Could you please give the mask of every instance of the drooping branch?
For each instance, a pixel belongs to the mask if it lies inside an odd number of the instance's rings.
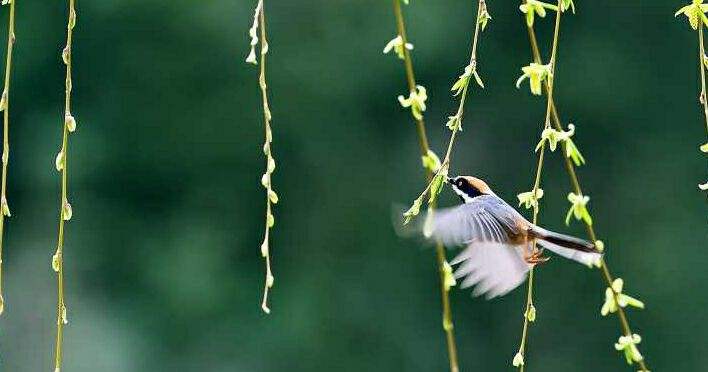
[[[68,165],[69,135],[75,131],[77,123],[71,110],[72,74],[72,38],[76,20],[75,0],[68,0],[68,13],[66,45],[62,52],[62,59],[66,67],[65,86],[65,105],[62,135],[62,146],[56,158],[55,165],[61,176],[61,200],[59,218],[58,238],[56,251],[52,258],[52,267],[57,274],[58,295],[56,324],[57,328],[55,350],[55,372],[59,372],[61,368],[63,351],[62,347],[63,337],[63,328],[68,322],[64,293],[64,272],[63,263],[65,228],[65,223],[71,220],[73,214],[71,205],[68,200]]]
[[[259,0],[255,10],[253,24],[249,31],[251,39],[251,50],[245,62],[256,64],[260,63],[258,83],[261,93],[265,135],[263,150],[266,160],[266,170],[262,176],[261,183],[266,192],[265,233],[260,249],[265,261],[266,272],[261,307],[264,312],[269,314],[268,297],[269,291],[274,283],[274,277],[271,268],[270,243],[270,231],[276,222],[273,212],[273,205],[278,203],[279,199],[272,185],[272,175],[276,166],[271,147],[272,143],[271,113],[268,99],[266,73],[266,58],[269,46],[267,39],[264,0]],[[256,55],[256,47],[260,42],[260,62]]]
[[[438,240],[435,247],[437,264],[439,272],[441,293],[443,328],[445,332],[449,363],[451,372],[458,372],[459,368],[452,315],[449,297],[449,287],[446,283],[447,265],[444,246]],[[417,87],[410,49],[412,46],[408,41],[400,0],[393,0],[393,6],[398,35],[394,40],[400,39],[400,44],[392,47],[397,47],[397,51],[402,58],[404,63],[406,80],[410,92],[415,92]],[[418,139],[421,157],[425,160],[431,152],[429,146],[425,124],[421,114],[419,117],[414,117]],[[433,175],[433,167],[425,167],[425,175],[428,182],[432,181]]]
[[[622,279],[614,279],[606,261],[603,256],[598,264],[600,268],[601,277],[607,286],[606,301],[602,311],[603,315],[613,312],[617,312],[623,335],[615,346],[620,350],[624,350],[628,362],[633,361],[638,363],[641,371],[648,371],[645,359],[640,353],[636,345],[642,339],[633,333],[624,307],[628,305],[643,308],[643,303],[626,295],[621,293]],[[563,146],[565,150],[564,163],[574,195],[584,196],[576,170],[576,166],[584,162],[572,141],[563,141]],[[561,120],[552,95],[552,81],[545,80],[543,84],[543,89],[546,93],[550,110],[550,118],[554,129],[558,132],[564,132],[565,128]],[[536,64],[542,63],[538,44],[533,24],[527,23],[527,30],[533,59]],[[589,240],[595,243],[599,250],[604,249],[604,244],[598,239],[593,226],[592,219],[588,218],[582,218]],[[571,155],[576,153],[579,157],[579,161]],[[575,128],[570,124],[569,128],[572,132]],[[531,280],[528,286],[532,286]]]
[[[9,145],[9,132],[10,84],[11,78],[13,50],[15,42],[15,1],[10,1],[9,6],[8,33],[7,44],[4,87],[0,101],[0,108],[3,112],[3,140],[2,163],[2,176],[0,194],[0,298],[0,315],[4,310],[4,298],[2,294],[2,253],[4,233],[5,218],[11,216],[10,210],[7,199],[7,178],[10,146]]]
[[[560,23],[562,11],[557,10],[561,8],[561,0],[558,0],[555,13],[556,14],[550,60],[546,72],[546,77],[545,82],[547,87],[546,91],[547,93],[546,112],[543,127],[544,132],[550,126],[550,121],[552,105],[553,90],[555,78],[554,74],[555,70],[559,37]],[[529,275],[522,333],[519,349],[513,360],[513,365],[519,367],[523,372],[525,368],[525,358],[530,323],[534,321],[536,312],[533,302],[534,266],[529,269]],[[531,193],[531,204],[533,208],[533,223],[537,225],[540,206],[539,201],[542,192],[540,186],[546,147],[546,143],[544,140],[540,145],[538,159],[533,186]],[[536,251],[536,242],[533,240],[532,251]],[[529,9],[526,14],[533,13],[533,11]],[[535,61],[536,64],[540,65],[541,61]]]

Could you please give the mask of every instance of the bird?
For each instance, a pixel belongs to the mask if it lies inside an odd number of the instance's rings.
[[[483,180],[470,176],[445,177],[447,182],[463,203],[455,207],[436,210],[431,217],[429,231],[426,235],[441,242],[446,246],[464,246],[464,249],[449,263],[455,267],[454,276],[457,280],[462,280],[461,288],[474,287],[473,293],[475,297],[483,295],[488,299],[505,295],[523,283],[526,279],[531,267],[547,261],[549,257],[543,257],[544,248],[560,256],[591,266],[599,261],[602,255],[594,244],[585,240],[547,230],[528,221],[518,211],[496,195]],[[536,244],[542,248],[536,250]]]

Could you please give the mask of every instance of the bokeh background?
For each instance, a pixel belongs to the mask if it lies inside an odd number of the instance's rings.
[[[424,185],[412,119],[395,98],[406,91],[401,62],[380,50],[396,34],[391,1],[266,1],[270,47],[268,75],[274,121],[275,185],[281,197],[272,238],[275,281],[269,317],[259,310],[264,271],[259,249],[263,231],[264,193],[258,181],[264,168],[262,118],[255,67],[244,63],[255,1],[101,0],[79,2],[74,48],[74,113],[80,125],[70,141],[70,194],[75,218],[68,224],[65,259],[69,323],[65,335],[65,368],[69,371],[443,371],[447,365],[434,254],[430,248],[396,235],[391,223],[392,206],[410,203]],[[603,2],[576,1],[578,14],[563,18],[555,90],[561,115],[579,127],[575,139],[589,163],[579,171],[612,271],[626,281],[625,290],[647,302],[646,310],[628,312],[650,366],[657,371],[704,371],[708,328],[706,195],[695,187],[706,178],[706,157],[697,151],[706,138],[698,97],[697,39],[684,18],[673,19],[682,1]],[[17,39],[11,94],[11,157],[8,195],[13,214],[7,227],[4,254],[5,313],[0,320],[0,368],[7,371],[47,371],[52,369],[56,286],[50,260],[55,248],[60,184],[53,160],[59,147],[63,105],[64,68],[59,57],[65,39],[66,5],[60,1],[17,1]],[[513,84],[530,59],[527,37],[517,2],[488,1],[493,19],[480,41],[479,70],[488,88],[471,92],[462,133],[455,148],[452,172],[480,175],[507,201],[531,187],[535,158],[533,154],[544,112],[544,100]],[[558,258],[543,266],[538,275],[536,302],[539,317],[531,329],[527,362],[532,371],[631,371],[613,345],[620,333],[617,318],[599,316],[605,290],[598,273]],[[432,147],[441,153],[449,134],[443,123],[457,105],[448,90],[467,62],[477,1],[414,1],[405,9],[417,76],[429,91],[427,118]],[[508,371],[520,337],[524,289],[489,302],[471,297],[469,290],[454,289],[451,294],[462,371]],[[583,236],[581,224],[564,225],[569,185],[558,153],[549,156],[543,177],[544,196],[540,222],[550,228]],[[537,20],[539,36],[546,57],[552,19]],[[446,191],[443,204],[458,202]],[[7,8],[0,19],[5,30]]]

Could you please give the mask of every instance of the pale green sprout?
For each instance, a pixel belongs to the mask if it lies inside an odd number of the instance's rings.
[[[641,342],[641,337],[637,334],[631,334],[633,335],[620,336],[617,343],[615,343],[615,349],[619,351],[623,351],[628,365],[635,362],[639,362],[643,360],[643,357],[636,346]]]
[[[532,304],[531,304],[528,309],[525,313],[524,315],[529,322],[534,322],[536,318],[536,309],[534,305]]]
[[[578,220],[583,220],[587,225],[591,226],[593,222],[590,214],[587,208],[587,204],[591,197],[580,194],[571,193],[569,193],[567,199],[572,204],[566,216],[565,223],[569,226],[571,216]]]
[[[458,80],[452,85],[451,91],[455,92],[453,96],[457,96],[469,85],[470,77],[474,76],[476,82],[481,88],[485,88],[483,82],[476,70],[476,64],[473,62],[465,67],[463,74],[459,76]]]
[[[604,242],[601,240],[596,240],[595,242],[595,246],[599,252],[603,252],[605,248]]]
[[[450,130],[454,132],[457,131],[462,131],[462,125],[461,127],[462,122],[457,114],[453,116],[449,116],[446,125]]]
[[[73,215],[71,204],[67,201],[69,200],[64,199],[63,201],[62,212],[62,217],[64,221],[70,221]]]
[[[55,166],[56,170],[60,172],[63,171],[65,158],[63,150],[62,150],[58,152],[55,159]]]
[[[421,157],[423,167],[433,173],[437,172],[441,166],[441,163],[439,158],[432,150],[428,149],[427,155]]]
[[[574,133],[574,125],[570,124],[568,131],[559,131],[549,127],[547,127],[542,131],[541,138],[536,147],[535,150],[537,152],[543,147],[544,142],[548,142],[550,151],[553,152],[555,151],[559,142],[564,141],[571,137]]]
[[[414,91],[411,91],[408,98],[401,95],[398,96],[398,100],[402,107],[406,108],[410,107],[413,117],[417,120],[422,120],[423,116],[422,114],[426,109],[427,92],[425,88],[421,85],[417,85]]]
[[[516,81],[516,85],[517,89],[520,88],[521,83],[527,78],[529,79],[530,87],[532,94],[537,95],[542,95],[542,81],[548,78],[552,78],[552,71],[550,63],[545,65],[534,63],[530,63],[529,65],[521,68],[523,73],[521,77]]]
[[[422,201],[423,195],[420,196],[420,197],[415,200],[414,201],[412,205],[408,210],[404,212],[403,217],[404,215],[404,225],[409,223],[411,219],[418,215],[420,211],[420,209],[422,205]]]
[[[401,35],[397,35],[397,36],[387,43],[383,50],[383,54],[388,54],[393,49],[400,60],[405,59],[404,45],[406,50],[413,50],[414,48],[413,44],[409,43],[403,43],[403,39]]]
[[[565,153],[566,157],[570,158],[576,166],[579,166],[585,164],[585,160],[577,147],[574,143],[570,137],[565,142]]]
[[[11,2],[11,0],[2,0],[2,3],[0,4],[5,5],[9,5]]]
[[[484,31],[487,26],[488,23],[492,18],[488,11],[487,7],[485,2],[480,2],[481,7],[477,21],[477,22],[481,27],[482,31]]]
[[[423,202],[423,198],[428,194],[428,205],[434,205],[441,191],[448,173],[447,163],[439,167],[439,168],[429,184],[426,188],[413,203],[411,207],[403,213],[404,219],[404,225],[408,224],[410,220],[419,214]]]
[[[8,203],[5,196],[2,196],[0,199],[0,204],[1,210],[3,215],[7,217],[11,217],[11,214]]]
[[[536,153],[540,150],[545,142],[548,142],[551,152],[555,151],[559,142],[565,142],[565,156],[571,159],[577,167],[585,163],[585,160],[577,147],[571,139],[575,132],[575,127],[572,123],[568,125],[569,131],[559,131],[550,127],[546,127],[543,131],[540,140],[535,149]]]
[[[518,351],[515,355],[513,359],[512,364],[513,366],[518,368],[524,365],[524,358],[522,353],[520,352],[522,351]]]
[[[67,311],[66,305],[62,304],[61,311],[61,320],[63,324],[68,324]]]
[[[699,25],[699,17],[705,25],[708,26],[708,19],[704,13],[708,11],[708,4],[703,4],[703,0],[693,0],[692,3],[681,8],[675,13],[675,17],[679,16],[680,14],[684,14],[688,19],[691,26],[694,30],[697,30]]]
[[[701,146],[700,147],[700,151],[706,153],[708,153],[708,143],[705,144]]]
[[[57,251],[52,257],[51,265],[53,270],[56,272],[59,272],[60,268],[60,256],[59,258],[60,253]]]
[[[441,171],[436,174],[431,181],[430,188],[428,204],[434,204],[437,199],[437,196],[441,193],[445,180],[447,176],[447,169],[441,169]]]
[[[558,12],[558,6],[550,4],[541,1],[535,0],[526,0],[526,3],[518,6],[522,13],[526,14],[526,21],[528,26],[531,27],[533,26],[535,15],[537,15],[543,19],[546,15],[546,9]]]
[[[575,14],[575,7],[573,1],[574,0],[561,0],[561,11],[564,12],[568,10],[569,8],[571,9],[573,14]]]
[[[246,58],[246,62],[256,65],[258,64],[256,54],[255,48],[259,41],[258,34],[258,19],[263,6],[263,2],[259,0],[255,9],[253,20],[253,24],[249,30],[249,36],[251,37],[250,44],[250,52]]]
[[[443,264],[444,285],[446,293],[450,291],[449,290],[457,284],[456,280],[453,274],[453,270],[450,264],[446,261]]]
[[[405,5],[409,5],[409,0],[402,0],[402,1]]]
[[[527,209],[536,208],[538,205],[538,201],[543,197],[544,193],[543,189],[537,188],[535,194],[533,190],[532,191],[524,192],[517,195],[519,202],[519,206],[523,205]]]
[[[621,278],[617,278],[612,283],[611,287],[606,288],[605,295],[605,301],[601,309],[601,315],[605,316],[610,313],[614,313],[618,311],[619,307],[624,308],[627,306],[635,307],[640,309],[644,309],[644,303],[638,299],[622,293],[624,283]],[[617,300],[614,299],[616,295]]]
[[[76,128],[76,121],[74,117],[70,114],[66,114],[65,117],[65,124],[67,127],[68,131],[72,133],[75,132]]]

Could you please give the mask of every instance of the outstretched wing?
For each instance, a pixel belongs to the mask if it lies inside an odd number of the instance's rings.
[[[521,233],[520,227],[516,221],[526,221],[515,210],[498,197],[491,195],[484,195],[475,198],[470,202],[456,207],[437,210],[434,212],[431,229],[432,236],[441,241],[447,246],[466,245],[475,242],[487,242],[506,243],[513,239]]]
[[[475,286],[473,296],[485,295],[488,299],[506,294],[525,281],[529,266],[523,258],[523,246],[513,243],[522,232],[517,221],[525,221],[515,210],[498,197],[491,195],[478,196],[470,202],[457,207],[436,211],[432,223],[431,235],[448,246],[463,245],[468,246],[450,263],[458,266],[454,274],[457,279],[462,279],[461,288]]]

